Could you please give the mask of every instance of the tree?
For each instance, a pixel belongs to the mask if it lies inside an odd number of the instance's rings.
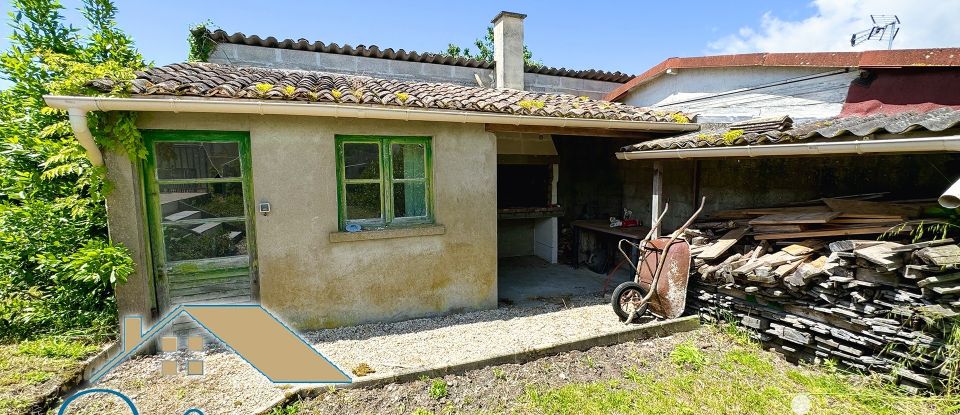
[[[492,26],[488,26],[486,35],[481,39],[479,38],[475,40],[474,44],[477,49],[477,53],[473,54],[468,47],[461,47],[452,43],[448,44],[447,50],[441,53],[456,57],[464,57],[491,62],[494,60],[494,34]],[[533,55],[524,44],[523,51],[524,63],[529,66],[542,66],[542,63],[533,59]]]
[[[10,48],[0,56],[0,74],[13,85],[0,93],[0,339],[13,339],[52,334],[105,334],[115,330],[116,314],[113,288],[132,272],[132,262],[126,249],[107,240],[103,193],[107,190],[102,168],[92,167],[72,132],[66,112],[46,107],[42,97],[49,93],[90,93],[87,83],[93,78],[129,79],[144,63],[129,37],[116,27],[114,6],[110,0],[85,0],[80,10],[87,24],[83,32],[66,23],[58,0],[13,0],[10,25],[13,29]],[[92,125],[106,143],[118,139],[117,134],[104,134],[121,125],[129,126],[130,120],[120,115],[93,114]],[[119,118],[124,121],[110,127]]]

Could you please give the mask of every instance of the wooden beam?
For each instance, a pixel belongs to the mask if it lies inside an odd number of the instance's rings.
[[[487,132],[498,133],[502,132],[517,133],[544,134],[550,134],[580,136],[612,137],[629,138],[640,140],[655,138],[656,136],[640,131],[602,129],[596,128],[543,126],[512,125],[502,124],[485,124],[485,128]]]
[[[654,226],[662,210],[663,178],[662,165],[660,161],[654,161],[653,166],[653,177],[651,201],[652,205],[650,227]],[[653,230],[652,238],[658,238],[660,234],[660,228]],[[661,222],[661,228],[663,226]]]

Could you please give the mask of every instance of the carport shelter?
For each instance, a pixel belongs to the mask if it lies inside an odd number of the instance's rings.
[[[943,107],[933,110],[837,117],[793,126],[788,117],[759,119],[726,125],[707,126],[701,131],[647,141],[624,147],[617,154],[618,159],[631,161],[633,177],[650,179],[652,217],[657,217],[664,201],[670,200],[666,221],[668,230],[685,219],[700,196],[707,196],[707,213],[734,209],[795,204],[823,198],[878,193],[890,199],[909,200],[933,200],[954,182],[960,159],[960,110]],[[821,236],[796,233],[795,238]]]
[[[259,303],[301,330],[497,307],[498,135],[529,131],[536,133],[646,138],[698,129],[686,117],[576,96],[385,79],[323,72],[186,63],[153,68],[138,74],[126,97],[47,96],[49,106],[69,110],[75,133],[94,164],[105,163],[113,189],[107,199],[110,238],[131,249],[137,270],[116,292],[121,315],[155,316],[182,303]],[[131,160],[125,153],[96,147],[84,120],[88,111],[135,111],[148,157]],[[541,245],[556,258],[556,218]],[[107,92],[115,83],[101,79],[93,84]]]

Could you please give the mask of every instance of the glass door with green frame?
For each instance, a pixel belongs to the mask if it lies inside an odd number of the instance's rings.
[[[143,131],[148,151],[144,172],[154,274],[159,301],[165,310],[179,304],[256,302],[258,289],[252,215],[249,138],[246,133],[226,132],[157,131]]]

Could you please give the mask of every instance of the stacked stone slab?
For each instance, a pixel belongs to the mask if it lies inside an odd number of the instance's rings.
[[[752,336],[794,360],[805,361],[834,360],[850,368],[883,374],[910,391],[941,390],[957,376],[960,363],[960,247],[951,239],[909,244],[872,240],[810,240],[778,243],[758,242],[746,236],[720,255],[707,260],[697,258],[693,262],[688,309],[709,321],[731,321],[749,329]],[[711,246],[718,243],[731,244],[723,229],[702,229],[686,235],[692,243],[692,252],[717,252]]]

